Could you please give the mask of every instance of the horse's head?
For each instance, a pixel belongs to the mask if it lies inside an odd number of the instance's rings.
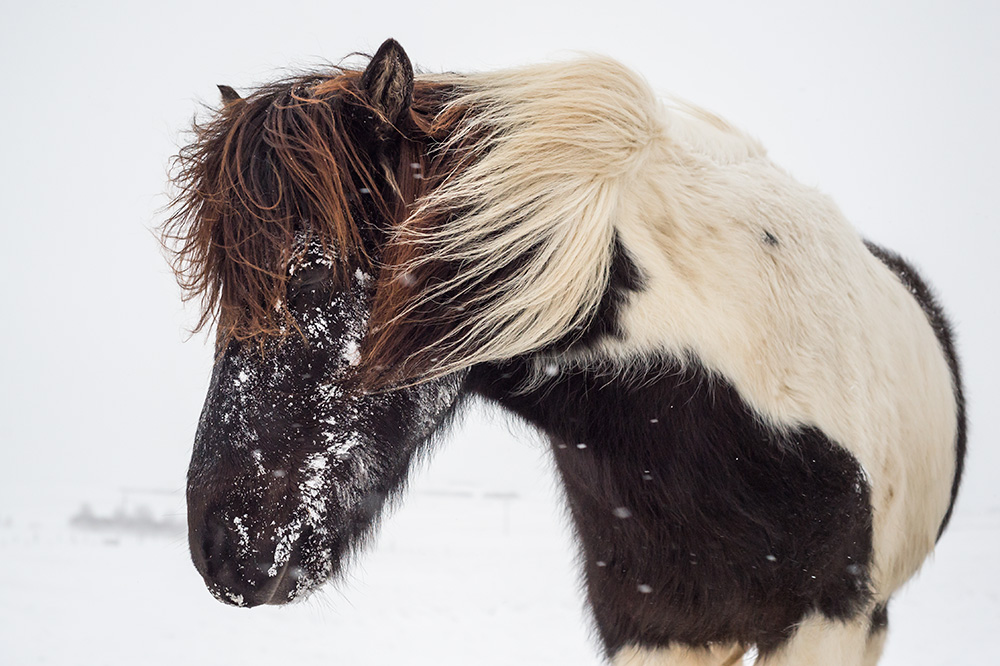
[[[178,242],[177,273],[188,290],[209,300],[206,317],[218,320],[218,356],[196,436],[188,483],[189,540],[193,559],[211,591],[221,600],[243,606],[284,603],[317,586],[338,571],[345,556],[368,533],[388,497],[401,486],[414,455],[456,405],[461,373],[401,388],[363,386],[361,352],[386,239],[424,186],[420,171],[424,146],[413,139],[413,72],[404,51],[390,39],[362,72],[342,71],[269,86],[243,99],[222,85],[224,108],[180,157],[180,197],[166,233]]]
[[[362,71],[341,70],[264,87],[244,99],[222,86],[224,107],[180,156],[177,207],[165,231],[178,245],[175,268],[188,293],[206,300],[205,318],[219,327],[219,354],[194,449],[188,489],[190,540],[195,563],[218,598],[237,604],[283,603],[328,578],[372,525],[387,497],[402,484],[411,459],[459,400],[469,368],[526,355],[539,376],[568,348],[618,334],[613,312],[637,283],[613,222],[627,211],[625,183],[641,169],[656,131],[655,102],[636,78],[615,62],[596,60],[483,75],[415,77],[405,52],[390,39]]]
[[[259,341],[230,340],[216,363],[198,428],[188,478],[189,541],[194,562],[213,593],[221,600],[244,606],[286,602],[316,587],[340,569],[342,560],[369,531],[389,497],[400,487],[415,455],[453,408],[459,395],[460,374],[394,390],[364,392],[357,377],[360,344],[368,318],[374,278],[359,267],[346,285],[336,285],[320,248],[315,246],[292,267],[287,300],[282,303],[299,328],[299,334]]]

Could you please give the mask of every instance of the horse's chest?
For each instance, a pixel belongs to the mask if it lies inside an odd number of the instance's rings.
[[[730,386],[692,365],[684,369],[664,363],[650,381],[628,383],[612,378],[575,374],[553,378],[533,392],[518,394],[514,389],[523,375],[508,366],[484,391],[548,433],[582,547],[589,598],[608,647],[615,648],[630,635],[655,644],[679,639],[694,644],[720,640],[780,641],[787,628],[813,609],[832,617],[847,617],[868,599],[872,541],[869,490],[857,460],[813,427],[780,434],[762,425]]]

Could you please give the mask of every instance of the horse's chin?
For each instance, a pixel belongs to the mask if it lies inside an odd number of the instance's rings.
[[[271,596],[265,603],[269,605],[285,605],[304,601],[331,579],[334,567],[329,557],[321,557],[310,560],[315,563],[310,566],[304,566],[300,564],[285,567],[279,574],[280,578]]]
[[[298,563],[289,562],[275,571],[275,575],[259,583],[247,581],[242,585],[224,584],[206,579],[206,585],[211,594],[218,600],[228,605],[246,608],[268,605],[280,606],[303,601],[309,597],[331,578],[333,567],[327,560],[325,563],[317,563],[308,568]]]

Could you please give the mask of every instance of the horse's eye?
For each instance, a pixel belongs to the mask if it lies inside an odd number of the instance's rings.
[[[330,276],[330,270],[320,267],[311,267],[299,271],[289,280],[289,296],[292,297],[309,294],[321,289],[328,280]]]

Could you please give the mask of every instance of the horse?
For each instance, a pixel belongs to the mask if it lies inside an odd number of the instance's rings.
[[[221,106],[176,158],[174,207],[162,230],[185,295],[204,303],[199,328],[215,326],[217,356],[193,448],[186,490],[192,561],[215,598],[232,605],[286,604],[333,580],[371,537],[385,508],[401,495],[409,470],[472,399],[493,403],[543,432],[550,445],[578,540],[587,600],[606,658],[615,665],[736,664],[752,649],[763,666],[876,664],[883,649],[890,598],[919,568],[949,523],[966,448],[964,399],[951,328],[928,286],[906,260],[862,238],[827,196],[800,184],[769,159],[762,145],[716,115],[676,98],[659,99],[641,77],[611,59],[594,56],[481,74],[416,74],[403,47],[388,39],[361,68],[338,67],[286,79],[243,95],[223,85]]]

